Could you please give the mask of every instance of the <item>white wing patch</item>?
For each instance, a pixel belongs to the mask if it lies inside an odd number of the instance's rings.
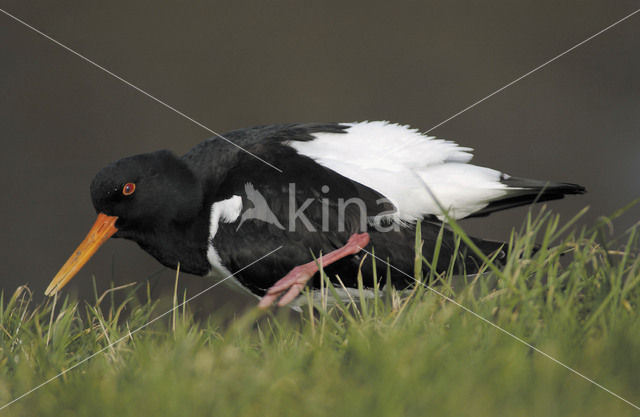
[[[412,222],[427,215],[435,215],[443,219],[443,213],[433,195],[452,218],[463,218],[487,206],[490,202],[506,195],[508,187],[500,182],[502,173],[492,169],[466,164],[472,159],[471,148],[462,147],[453,142],[421,134],[417,129],[382,121],[348,123],[347,133],[314,133],[315,140],[304,142],[293,141],[289,143],[297,152],[313,159],[318,163],[352,180],[360,183],[380,193],[393,203],[397,209],[395,220]]]
[[[207,257],[212,267],[220,269],[224,268],[221,262],[221,258],[213,245],[213,241],[218,229],[220,221],[228,223],[235,221],[239,216],[242,209],[242,200],[240,196],[236,195],[228,199],[216,202],[211,206],[210,225],[209,244],[207,253]]]
[[[213,244],[213,241],[218,229],[220,222],[227,223],[231,223],[237,220],[240,215],[243,206],[241,197],[236,195],[228,199],[216,202],[212,205],[210,219],[210,230],[207,253],[207,258],[212,268],[208,275],[215,278],[225,278],[231,276],[230,278],[226,279],[225,283],[229,283],[233,288],[239,289],[252,294],[248,289],[241,285],[228,269],[222,264],[221,259]]]

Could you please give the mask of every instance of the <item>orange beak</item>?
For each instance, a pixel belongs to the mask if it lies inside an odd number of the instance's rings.
[[[118,217],[114,216],[108,216],[100,212],[96,221],[85,238],[55,276],[45,291],[45,295],[50,296],[55,294],[70,281],[73,277],[84,265],[98,249],[104,243],[118,230],[115,226]]]

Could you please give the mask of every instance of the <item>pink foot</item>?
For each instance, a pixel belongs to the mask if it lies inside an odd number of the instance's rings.
[[[290,302],[298,296],[308,281],[318,270],[318,268],[315,261],[294,267],[287,275],[279,280],[268,290],[266,295],[259,302],[258,307],[264,309],[272,305],[278,297],[285,293],[278,302],[278,306],[284,306]],[[356,254],[369,243],[370,238],[368,233],[353,234],[344,246],[325,255],[320,257],[318,260],[324,267],[332,263],[349,255]]]

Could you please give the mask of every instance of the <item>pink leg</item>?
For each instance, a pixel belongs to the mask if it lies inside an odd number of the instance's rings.
[[[287,275],[278,281],[268,290],[266,295],[261,300],[258,306],[260,308],[267,308],[273,304],[276,299],[286,292],[278,302],[278,306],[284,306],[290,302],[298,296],[310,278],[318,271],[318,267],[315,261],[294,267]],[[321,256],[318,260],[324,267],[332,263],[349,255],[356,254],[369,243],[370,238],[368,233],[353,234],[342,248],[333,251],[325,255]]]

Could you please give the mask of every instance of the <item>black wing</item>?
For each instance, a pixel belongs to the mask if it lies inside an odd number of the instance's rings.
[[[380,204],[381,195],[374,191],[316,163],[310,158],[300,155],[293,148],[277,142],[269,142],[247,147],[253,153],[283,169],[280,173],[248,154],[239,155],[235,166],[229,170],[224,181],[217,187],[215,201],[221,201],[237,195],[242,197],[244,214],[232,223],[221,223],[213,243],[224,265],[232,271],[239,270],[277,247],[282,246],[277,252],[237,275],[238,280],[256,294],[263,295],[267,289],[294,267],[311,261],[321,253],[327,253],[344,245],[353,233],[368,231],[372,241],[366,249],[370,251],[374,248],[377,256],[401,268],[402,272],[391,269],[392,283],[397,287],[405,287],[412,283],[415,240],[414,227],[396,227],[384,232],[372,226],[368,220],[379,213],[393,211],[389,204]],[[343,259],[326,268],[327,274],[334,282],[337,274],[347,287],[357,287],[357,272],[365,251]],[[427,220],[422,223],[423,252],[427,258],[431,258],[442,223]],[[448,229],[444,229],[443,246],[437,267],[441,271],[447,269],[454,252],[455,242],[454,236]],[[481,262],[463,246],[455,268],[456,272],[476,272]],[[372,263],[370,258],[362,266],[366,286],[373,286]],[[501,244],[477,240],[478,244],[489,253],[499,248]],[[377,269],[383,276],[387,269],[384,262],[377,262]],[[264,207],[256,207],[256,202],[268,205],[269,214],[265,215]],[[314,287],[319,287],[319,276],[309,284]],[[252,215],[245,217],[246,210],[253,210]],[[254,218],[257,212],[263,213],[262,218]],[[344,204],[355,199],[361,203]]]

